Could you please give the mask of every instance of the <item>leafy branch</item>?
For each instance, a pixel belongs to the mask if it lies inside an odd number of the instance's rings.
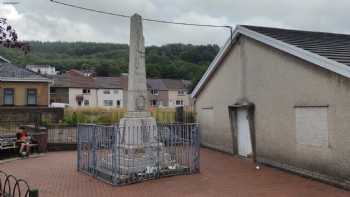
[[[28,43],[18,41],[18,36],[15,30],[12,26],[7,23],[7,19],[5,18],[0,18],[0,46],[7,48],[16,48],[22,50],[26,54],[30,51],[30,47]]]

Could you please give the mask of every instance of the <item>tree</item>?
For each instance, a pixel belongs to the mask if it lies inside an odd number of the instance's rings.
[[[121,72],[120,68],[116,65],[107,64],[103,64],[95,68],[96,74],[97,76],[106,77],[111,77],[120,76]]]
[[[29,44],[27,43],[18,41],[18,36],[14,28],[12,28],[12,26],[7,23],[7,19],[3,18],[0,18],[0,46],[2,46],[6,48],[17,48],[22,50],[26,53],[28,53],[30,49]]]

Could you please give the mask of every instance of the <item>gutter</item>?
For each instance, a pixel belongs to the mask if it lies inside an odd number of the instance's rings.
[[[15,82],[42,82],[53,83],[53,80],[45,79],[37,79],[33,78],[21,79],[17,79],[9,77],[0,77],[0,81]]]

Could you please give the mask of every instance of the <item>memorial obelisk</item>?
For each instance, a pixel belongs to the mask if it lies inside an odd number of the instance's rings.
[[[146,82],[145,59],[145,51],[143,31],[142,23],[142,19],[140,15],[135,14],[131,17],[130,34],[129,64],[128,85],[128,101],[127,105],[128,113],[127,117],[138,117],[142,118],[150,115],[147,111],[147,89]]]
[[[142,17],[136,14],[131,17],[130,32],[129,61],[128,84],[128,93],[127,114],[120,121],[119,127],[120,135],[119,148],[118,157],[123,158],[123,162],[121,162],[120,167],[122,169],[121,173],[125,175],[125,174],[145,172],[160,166],[166,167],[170,165],[170,156],[165,151],[162,144],[159,141],[156,121],[148,111],[146,74],[145,65],[145,51],[142,22]]]
[[[143,144],[146,141],[152,140],[152,135],[156,129],[156,122],[155,120],[148,111],[147,88],[146,74],[145,65],[145,49],[143,31],[142,21],[142,17],[138,14],[134,14],[131,18],[130,28],[129,61],[128,84],[128,89],[127,112],[126,116],[120,121],[120,125],[124,130],[132,128],[138,128],[140,132],[135,133],[137,131],[130,131],[134,133],[132,133],[124,131],[123,139],[124,143],[131,145]]]

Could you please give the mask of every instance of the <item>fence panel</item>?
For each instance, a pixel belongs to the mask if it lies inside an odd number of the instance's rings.
[[[57,125],[59,126],[53,126],[48,128],[48,143],[55,144],[75,144],[77,143],[76,140],[77,139],[76,135],[77,131],[76,133],[77,128],[74,126],[61,126]]]
[[[110,182],[113,180],[112,172],[113,170],[112,151],[113,153],[113,140],[115,132],[113,131],[115,131],[113,126],[100,126],[95,128],[94,132],[93,137],[94,135],[93,142],[93,150],[94,160],[93,167],[95,170],[95,176],[97,177],[101,177],[101,179],[106,180]]]
[[[164,176],[183,175],[197,173],[199,172],[199,128],[197,123],[185,124],[159,124],[155,126],[151,126],[143,125],[131,127],[126,127],[118,125],[111,126],[91,125],[83,124],[78,126],[78,170],[89,174],[114,185],[123,185],[152,179],[156,179]]]
[[[31,122],[30,123],[28,122],[10,121],[0,121],[0,136],[3,136],[16,135],[16,133],[20,132],[20,127],[24,125],[35,125],[35,123]]]

